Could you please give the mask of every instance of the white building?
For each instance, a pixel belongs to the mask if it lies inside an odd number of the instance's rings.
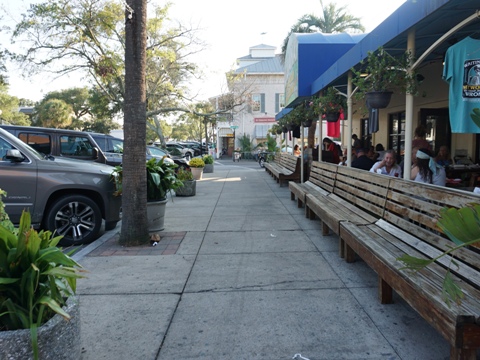
[[[249,48],[249,55],[238,58],[237,63],[238,67],[234,70],[235,81],[229,81],[229,90],[235,99],[242,99],[242,106],[237,106],[227,117],[227,121],[217,123],[217,150],[221,155],[222,149],[226,149],[230,157],[234,149],[239,147],[239,138],[245,135],[249,136],[254,146],[266,140],[267,131],[275,122],[275,116],[284,106],[284,70],[279,55],[275,53],[276,47],[262,44]]]

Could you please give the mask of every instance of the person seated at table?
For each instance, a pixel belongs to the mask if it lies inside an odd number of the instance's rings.
[[[367,156],[365,149],[361,148],[357,148],[359,149],[356,149],[356,157],[357,158],[352,161],[351,166],[352,168],[356,168],[368,171],[371,169],[375,162],[375,161]]]
[[[337,164],[340,162],[340,155],[339,153],[336,145],[330,138],[326,137],[323,140],[324,147],[326,151],[328,151],[332,153],[332,163]]]
[[[440,147],[436,157],[435,158],[436,163],[442,167],[446,167],[453,164],[453,163],[448,147],[444,145],[440,146]]]
[[[369,171],[372,172],[390,176],[401,177],[402,172],[400,166],[396,162],[396,154],[394,150],[387,150],[384,155],[382,160],[375,163]]]
[[[410,178],[415,181],[420,182],[442,186],[446,186],[446,176],[445,169],[436,163],[430,151],[426,148],[422,148],[417,151],[416,155],[415,166],[412,168]]]
[[[294,147],[293,154],[295,156],[299,156],[301,155],[301,151],[299,146],[297,143]]]

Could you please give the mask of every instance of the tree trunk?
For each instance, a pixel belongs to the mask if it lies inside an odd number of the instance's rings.
[[[313,121],[311,126],[308,129],[308,142],[307,140],[308,147],[313,149],[315,146],[315,139],[316,131],[317,121]]]
[[[127,0],[126,13],[125,73],[124,125],[125,140],[124,140],[123,169],[122,221],[119,243],[123,245],[130,246],[146,243],[149,239],[147,217],[146,166],[146,87],[145,83],[146,63],[147,0]]]

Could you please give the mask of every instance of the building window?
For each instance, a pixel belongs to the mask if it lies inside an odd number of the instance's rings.
[[[252,112],[260,112],[264,113],[265,111],[265,94],[263,93],[259,93],[261,94],[253,94],[252,97],[252,102],[251,106]]]
[[[398,157],[404,156],[405,144],[405,112],[401,112],[399,113],[389,114],[389,138],[388,149],[392,149],[396,151]]]
[[[285,106],[285,97],[284,93],[276,93],[275,96],[275,113],[277,113],[281,111]]]
[[[363,142],[363,146],[365,149],[369,149],[372,144],[371,143],[371,135],[369,131],[369,119],[367,118],[363,118],[365,119],[361,119],[361,131],[360,138]]]

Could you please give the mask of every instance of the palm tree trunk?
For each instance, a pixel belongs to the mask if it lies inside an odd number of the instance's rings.
[[[125,149],[123,157],[123,167],[122,224],[119,242],[124,245],[131,246],[149,242],[147,218],[146,166],[146,87],[145,83],[146,63],[147,0],[127,0],[126,10],[125,75],[124,125],[125,141]]]

